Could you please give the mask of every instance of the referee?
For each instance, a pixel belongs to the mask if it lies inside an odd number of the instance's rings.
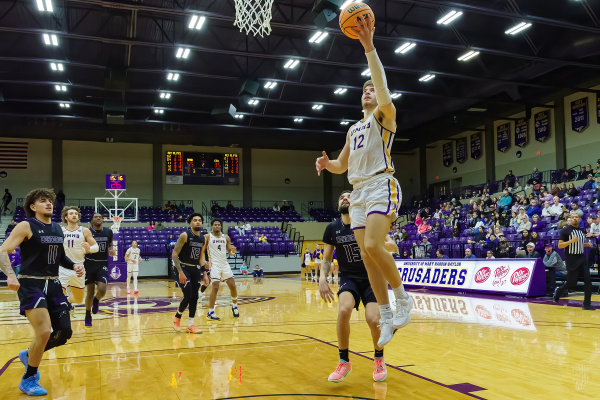
[[[565,249],[565,259],[567,271],[567,279],[565,283],[555,291],[553,299],[555,303],[558,302],[561,296],[565,290],[576,287],[580,274],[582,274],[584,279],[584,295],[583,310],[591,310],[591,294],[592,286],[588,262],[584,254],[584,247],[592,247],[592,243],[584,243],[586,236],[586,232],[579,228],[580,216],[576,213],[570,214],[571,225],[563,228],[560,234],[558,245],[559,249]]]

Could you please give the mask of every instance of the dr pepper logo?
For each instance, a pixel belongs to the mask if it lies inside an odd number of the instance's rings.
[[[488,267],[483,267],[477,271],[474,278],[475,282],[480,284],[486,281],[491,275],[491,269]]]
[[[501,266],[497,268],[496,268],[494,272],[494,277],[497,278],[503,278],[509,273],[510,269],[510,267],[508,266]]]
[[[522,284],[527,281],[530,275],[530,272],[528,268],[524,267],[517,269],[511,276],[510,281],[512,285],[517,286]]]

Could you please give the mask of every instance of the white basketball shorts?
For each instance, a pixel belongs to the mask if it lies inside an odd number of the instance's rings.
[[[139,263],[129,263],[128,261],[127,266],[127,271],[128,273],[139,272]]]
[[[234,276],[229,264],[228,263],[224,264],[211,264],[210,272],[210,276],[211,280],[224,281]]]
[[[354,186],[350,198],[350,205],[349,210],[352,229],[363,229],[365,228],[368,215],[375,213],[386,215],[396,215],[402,200],[402,195],[400,186],[397,180],[391,174],[383,173],[360,182]]]
[[[85,274],[80,277],[77,276],[75,271],[59,266],[59,279],[63,288],[72,287],[81,289],[85,289]]]

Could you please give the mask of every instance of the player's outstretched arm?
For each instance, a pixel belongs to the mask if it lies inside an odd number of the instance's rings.
[[[178,272],[179,278],[179,282],[184,285],[187,281],[187,278],[184,273],[181,267],[179,258],[179,254],[183,246],[187,241],[187,232],[182,232],[179,237],[174,249],[172,253],[172,257],[173,263],[176,268]]]
[[[321,157],[317,158],[316,163],[316,169],[319,176],[321,175],[321,171],[327,170],[332,173],[341,174],[347,171],[348,167],[348,162],[350,151],[350,146],[348,136],[347,136],[345,145],[340,154],[336,160],[330,160],[324,150]]]
[[[320,276],[319,281],[319,292],[323,300],[327,302],[332,302],[335,300],[334,295],[327,281],[327,277],[331,269],[331,265],[333,260],[333,254],[334,246],[329,244],[324,244],[323,260],[323,264],[321,268]]]
[[[13,230],[0,247],[0,269],[7,277],[7,285],[10,290],[16,291],[19,289],[20,285],[12,268],[9,256],[8,254],[12,253],[22,242],[31,237],[32,234],[30,226],[27,222],[20,222]]]
[[[366,19],[362,17],[358,19],[358,27],[353,28],[357,34],[361,43],[364,47],[372,80],[376,93],[378,105],[378,110],[375,115],[380,114],[378,117],[384,121],[394,122],[392,124],[395,131],[396,110],[393,104],[390,92],[387,85],[387,81],[384,69],[376,51],[373,41],[373,37],[375,28],[372,24],[372,19]]]
[[[99,246],[93,237],[89,228],[83,228],[83,232],[85,240],[85,242],[81,246],[85,249],[86,253],[97,253],[99,250]]]

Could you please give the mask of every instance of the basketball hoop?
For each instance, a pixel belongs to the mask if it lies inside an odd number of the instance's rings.
[[[114,221],[112,226],[111,227],[111,231],[112,229],[113,233],[118,233],[120,228],[121,221],[123,220],[123,217],[119,216],[114,216],[110,218]]]
[[[273,0],[234,0],[235,2],[236,17],[234,23],[234,25],[240,28],[240,32],[244,31],[248,36],[251,32],[253,36],[259,35],[262,37],[271,33],[271,29],[270,22],[272,18],[272,11]]]

